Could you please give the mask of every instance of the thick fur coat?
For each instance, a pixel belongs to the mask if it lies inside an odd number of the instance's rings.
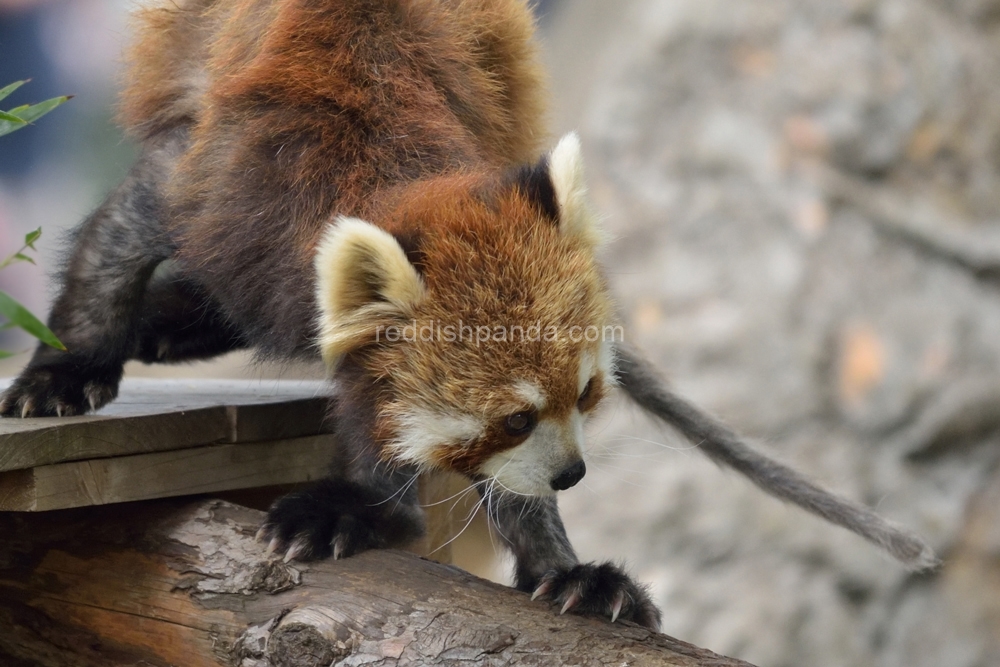
[[[866,509],[830,494],[743,443],[734,433],[668,391],[642,359],[622,345],[604,276],[595,258],[603,236],[587,201],[579,141],[570,134],[544,155],[544,93],[526,0],[170,0],[140,10],[122,104],[121,121],[142,145],[141,155],[123,183],[78,227],[49,324],[69,351],[41,346],[0,401],[0,413],[7,417],[64,416],[97,409],[115,397],[126,360],[160,363],[205,358],[247,346],[270,358],[323,357],[339,390],[330,410],[349,465],[318,485],[278,500],[259,534],[284,559],[344,557],[368,548],[401,545],[422,532],[422,514],[413,485],[420,471],[446,468],[466,475],[479,491],[497,534],[516,558],[515,585],[568,609],[658,627],[660,614],[645,591],[614,564],[579,563],[563,528],[554,495],[584,477],[583,422],[617,380],[637,403],[693,439],[709,456],[746,474],[763,489],[855,531],[917,568],[935,562],[926,544]]]
[[[166,190],[171,210],[169,228],[185,271],[209,287],[235,325],[268,355],[314,354],[314,304],[302,281],[311,277],[313,256],[319,239],[334,214],[379,221],[393,198],[387,191],[439,174],[480,173],[487,169],[535,161],[542,150],[544,94],[533,38],[533,21],[523,3],[506,0],[314,0],[293,2],[269,0],[191,0],[142,10],[123,97],[121,121],[141,140],[179,126],[189,128],[189,143]]]
[[[646,593],[614,565],[579,564],[558,515],[553,494],[583,477],[583,423],[614,381],[614,310],[595,255],[602,236],[586,199],[579,142],[571,134],[544,156],[544,91],[529,8],[524,0],[178,0],[140,9],[121,107],[122,122],[144,148],[128,179],[81,225],[50,322],[70,352],[41,348],[0,403],[3,415],[70,415],[97,408],[115,397],[126,359],[165,362],[203,358],[248,346],[269,358],[323,357],[339,390],[331,411],[351,465],[313,488],[281,499],[272,509],[260,537],[285,558],[345,557],[363,549],[402,544],[423,530],[412,482],[421,470],[446,469],[466,474],[479,490],[496,530],[517,558],[516,586],[555,598],[565,610],[628,618],[655,627],[660,615]],[[431,336],[399,341],[391,333],[406,326],[457,329],[458,340]],[[500,327],[512,337],[479,334]],[[603,335],[582,337],[585,327]]]

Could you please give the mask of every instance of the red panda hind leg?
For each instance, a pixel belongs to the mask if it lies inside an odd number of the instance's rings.
[[[66,346],[65,352],[40,343],[28,365],[0,399],[0,414],[7,417],[68,416],[95,410],[116,397],[125,361],[134,353],[137,320],[148,281],[158,264],[172,255],[173,248],[164,230],[165,206],[161,190],[174,162],[187,143],[186,133],[182,128],[150,139],[124,182],[75,231],[72,253],[62,276],[62,287],[47,324]]]
[[[131,357],[145,363],[173,363],[206,359],[249,346],[246,338],[226,317],[217,303],[202,286],[180,272],[171,260],[158,266],[148,285],[142,303],[137,326],[135,350]]]

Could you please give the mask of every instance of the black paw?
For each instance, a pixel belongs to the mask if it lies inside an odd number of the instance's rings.
[[[611,563],[596,564],[590,563],[577,565],[566,570],[551,570],[542,577],[532,595],[533,600],[543,596],[548,597],[561,606],[560,614],[570,612],[609,617],[613,623],[620,618],[659,631],[661,614],[650,598],[646,587],[633,582],[621,568]]]
[[[104,373],[83,372],[78,365],[66,363],[41,366],[28,366],[0,398],[0,415],[7,417],[38,417],[79,415],[89,411],[95,411],[114,399],[117,395],[121,371]]]
[[[324,480],[311,488],[282,497],[273,504],[263,525],[257,535],[257,539],[268,542],[268,555],[274,554],[283,555],[285,562],[292,560],[315,560],[329,557],[344,558],[369,549],[401,546],[423,534],[422,525],[417,508],[378,496],[369,489],[344,480]]]

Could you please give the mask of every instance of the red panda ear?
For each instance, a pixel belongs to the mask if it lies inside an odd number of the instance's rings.
[[[582,158],[579,139],[574,132],[563,137],[551,153],[542,157],[536,164],[519,167],[509,175],[510,181],[550,220],[564,233],[580,238],[595,247],[603,244],[604,236],[596,216],[590,206],[584,181]]]
[[[560,140],[548,157],[548,171],[555,195],[559,213],[559,227],[565,234],[577,237],[596,247],[604,243],[604,233],[600,226],[598,217],[590,205],[584,178],[584,173],[580,142],[576,133],[569,133]]]
[[[330,226],[319,243],[315,257],[317,300],[319,311],[319,343],[324,360],[332,366],[345,354],[375,339],[378,325],[388,326],[412,318],[415,307],[425,298],[426,289],[422,279],[397,240],[389,233],[363,220],[343,217]]]
[[[544,155],[534,165],[521,165],[507,174],[508,184],[519,190],[526,198],[538,208],[548,221],[555,225],[559,224],[559,206],[555,189],[549,173],[549,155]]]

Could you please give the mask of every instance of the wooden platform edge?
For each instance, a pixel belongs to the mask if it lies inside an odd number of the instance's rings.
[[[244,444],[213,445],[161,452],[60,463],[0,473],[0,511],[36,512],[177,496],[199,494],[313,481],[327,474],[337,455],[336,439],[331,434]]]
[[[123,382],[122,396],[98,414],[60,418],[0,418],[0,473],[65,462],[179,449],[215,444],[272,441],[330,433],[332,428],[326,417],[331,397],[329,384],[314,382],[283,381],[266,391],[240,382],[212,381],[200,392],[191,389],[200,383],[138,383]]]

